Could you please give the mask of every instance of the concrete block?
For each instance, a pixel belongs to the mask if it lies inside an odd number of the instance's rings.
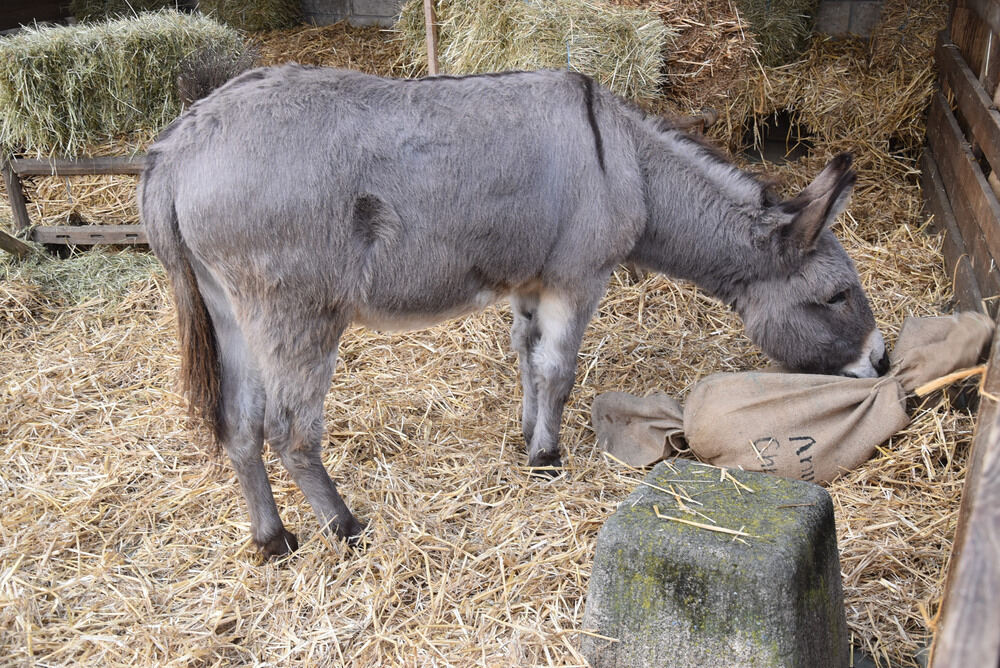
[[[815,30],[820,33],[831,35],[847,35],[850,29],[851,9],[852,2],[845,0],[823,0],[818,6],[815,22]]]
[[[397,16],[380,16],[358,15],[352,15],[349,19],[349,23],[353,26],[371,26],[390,27],[395,24]]]
[[[606,522],[599,534],[582,627],[614,641],[582,635],[581,650],[594,667],[672,666],[676,668],[716,666],[841,668],[848,665],[849,649],[832,502],[827,492],[815,484],[731,469],[725,478],[719,469],[679,458],[659,464]],[[714,531],[665,517],[714,526],[744,535]],[[679,504],[698,512],[687,513]]]
[[[879,1],[869,1],[865,2],[855,2],[852,8],[851,19],[849,30],[851,34],[866,37],[872,34],[880,19],[883,6],[883,2]]]
[[[400,13],[402,2],[401,0],[353,0],[353,14],[360,16],[383,17],[397,17]]]
[[[350,17],[351,10],[350,0],[301,0],[301,7],[305,21],[318,25],[328,25]]]
[[[871,35],[880,18],[884,0],[822,0],[817,8],[815,27],[817,32],[833,36],[846,36],[850,35],[867,37]]]

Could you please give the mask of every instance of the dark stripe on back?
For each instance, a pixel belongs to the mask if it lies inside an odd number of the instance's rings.
[[[578,74],[583,83],[584,89],[584,93],[587,116],[593,135],[599,164],[602,172],[606,171],[604,155],[603,142],[600,130],[597,124],[594,106],[594,83],[592,79],[586,75]]]
[[[502,78],[515,75],[530,73],[522,70],[508,70],[510,71],[488,72],[459,75],[449,75],[445,74],[429,75],[423,77],[411,79],[399,79],[400,81],[419,82],[457,80],[463,80],[479,78]]]

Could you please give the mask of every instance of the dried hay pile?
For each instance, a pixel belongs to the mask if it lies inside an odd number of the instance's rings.
[[[228,0],[198,0],[197,4],[199,11],[239,30],[251,32],[287,28],[296,25],[302,18],[301,3],[297,0],[242,0],[235,2]]]
[[[752,98],[750,105],[757,116],[766,116],[784,109],[820,143],[834,150],[839,146],[858,152],[859,168],[878,174],[912,175],[925,135],[923,114],[935,84],[936,74],[932,56],[936,34],[945,24],[947,6],[932,0],[917,2],[888,0],[883,8],[882,19],[870,41],[817,38],[803,59],[786,66],[766,69],[747,91]]]
[[[155,131],[172,120],[180,109],[175,83],[183,60],[193,53],[209,50],[237,58],[244,48],[243,38],[236,31],[205,17],[168,10],[100,23],[63,27],[31,28],[0,40],[0,149],[42,156],[80,156],[88,144],[125,133]]]
[[[439,34],[439,59],[442,71],[451,74],[465,74],[506,70],[530,70],[546,68],[567,68],[588,74],[615,92],[632,99],[650,100],[658,95],[661,81],[662,54],[674,32],[651,11],[621,7],[601,0],[556,0],[513,2],[498,0],[460,0],[435,3]],[[410,0],[405,3],[395,28],[402,43],[404,68],[409,76],[425,72],[427,67],[423,1]]]
[[[735,315],[690,287],[654,275],[637,282],[619,270],[583,343],[576,387],[565,416],[562,443],[567,472],[552,482],[528,477],[517,415],[520,395],[506,306],[422,332],[389,336],[354,328],[345,336],[333,388],[327,399],[325,462],[354,510],[372,524],[372,547],[354,556],[318,537],[310,508],[273,457],[268,463],[284,520],[305,544],[284,563],[259,563],[250,544],[245,510],[229,466],[211,463],[204,433],[187,429],[184,401],[175,393],[178,362],[167,279],[149,254],[99,249],[66,261],[36,260],[19,264],[0,254],[0,494],[6,499],[0,527],[0,665],[27,663],[133,665],[322,662],[356,666],[583,664],[576,647],[596,533],[603,521],[643,475],[602,458],[589,428],[590,402],[604,391],[664,391],[681,397],[696,380],[711,372],[747,370],[766,362],[745,338]],[[915,419],[868,463],[833,484],[849,625],[856,643],[886,662],[908,665],[932,625],[954,528],[975,416],[947,394],[936,394],[914,409]],[[936,315],[950,309],[951,289],[941,267],[940,238],[926,232],[919,188],[912,177],[913,156],[887,151],[866,135],[818,138],[814,153],[800,162],[774,168],[790,193],[805,184],[835,150],[852,147],[863,170],[852,204],[837,231],[855,261],[890,346],[905,315]],[[311,54],[320,62],[389,73],[396,56],[382,33],[336,26],[267,34],[262,49],[266,60]],[[129,198],[107,186],[108,210]],[[865,67],[844,57],[841,66],[862,74]],[[901,123],[917,137],[919,117]],[[899,95],[923,96],[922,87],[909,87]],[[0,207],[0,226],[10,220],[9,211]],[[866,79],[844,85],[863,91]]]
[[[386,76],[403,76],[403,72],[397,67],[400,58],[399,43],[389,38],[389,34],[377,27],[353,27],[344,21],[328,26],[300,26],[291,29],[258,33],[254,38],[260,49],[260,64],[271,65],[292,61],[308,65],[343,67]]]

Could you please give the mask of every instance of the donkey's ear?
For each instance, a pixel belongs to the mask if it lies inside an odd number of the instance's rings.
[[[856,179],[856,173],[851,169],[852,157],[847,153],[841,153],[834,157],[817,177],[794,198],[777,206],[787,217],[781,228],[781,233],[784,240],[804,252],[808,252],[814,249],[822,231],[831,225],[847,204]]]

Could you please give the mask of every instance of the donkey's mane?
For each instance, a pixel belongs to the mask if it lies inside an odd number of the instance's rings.
[[[677,147],[689,150],[677,152],[695,158],[689,161],[692,167],[696,167],[703,176],[718,187],[720,191],[727,192],[739,200],[754,204],[772,204],[778,200],[773,188],[775,182],[770,179],[762,179],[739,168],[721,148],[703,135],[688,131],[680,118],[666,116],[643,114],[646,124]]]

